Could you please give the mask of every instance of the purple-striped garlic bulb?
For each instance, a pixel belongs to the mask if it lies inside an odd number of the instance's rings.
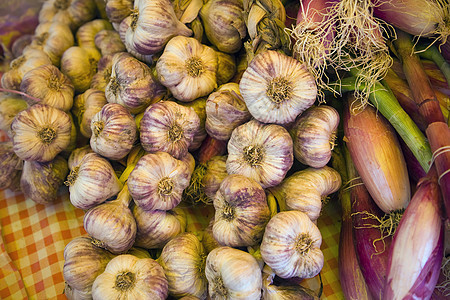
[[[325,166],[330,160],[335,143],[337,128],[340,120],[339,113],[333,107],[325,105],[311,107],[299,116],[294,125],[293,132],[294,157],[302,163],[311,167],[318,168]]]
[[[104,29],[98,32],[95,36],[95,46],[101,51],[102,57],[106,55],[112,55],[119,52],[125,52],[126,50],[125,46],[121,40],[119,33],[115,30]]]
[[[272,124],[265,124],[256,120],[252,120],[235,128],[228,143],[228,156],[226,164],[227,174],[238,174],[243,175],[256,181],[264,188],[271,187],[279,184],[285,178],[286,174],[293,164],[293,142],[287,130],[280,125]]]
[[[90,88],[83,93],[76,96],[74,100],[74,104],[72,110],[73,113],[77,118],[79,124],[80,132],[84,137],[90,138],[92,134],[91,126],[91,122],[93,118],[102,108],[102,107],[108,103],[105,96],[104,92],[100,90]]]
[[[212,137],[219,140],[227,140],[229,139],[234,128],[250,120],[251,116],[239,92],[239,84],[235,83],[228,83],[221,86],[214,92],[208,96],[206,104],[206,120],[205,127],[208,134]]]
[[[182,36],[176,36],[168,42],[156,64],[156,69],[159,81],[170,90],[172,94],[178,101],[189,102],[201,97],[206,96],[214,90],[217,86],[216,74],[218,65],[217,52],[210,47],[202,44],[194,38]]]
[[[214,238],[223,246],[238,247],[256,245],[261,241],[265,227],[270,218],[270,211],[266,199],[266,195],[264,189],[255,181],[242,175],[234,174],[226,177],[221,184],[219,189],[216,194],[213,202],[215,210],[214,224],[212,229]]]
[[[121,40],[124,44],[127,52],[139,60],[150,65],[154,64],[153,63],[153,54],[149,54],[145,55],[137,52],[132,46],[127,43],[126,42],[126,34],[133,20],[132,16],[130,15],[121,21],[117,30],[119,34]]]
[[[102,107],[102,109],[91,119],[91,127],[92,135],[90,139],[91,148],[97,153],[112,160],[119,160],[125,157],[129,153],[137,139],[137,127],[133,117],[124,106],[114,103],[108,103]]]
[[[136,205],[135,205],[132,210],[137,226],[137,232],[135,240],[135,246],[142,247],[146,249],[162,249],[166,243],[179,234],[185,232],[186,228],[186,216],[183,210],[178,208],[171,210],[159,210],[147,211]]]
[[[143,55],[150,55],[161,51],[169,40],[176,36],[188,36],[192,35],[192,30],[178,20],[175,14],[172,2],[168,0],[155,0],[151,1],[143,0],[135,0],[133,9],[131,15],[131,23],[126,33],[126,39],[125,44],[130,48]]]
[[[39,12],[39,23],[50,22],[59,22],[67,24],[74,32],[80,26],[85,23],[95,18],[97,12],[96,5],[94,0],[49,0],[44,2],[42,7]]]
[[[294,121],[298,115],[311,106],[316,101],[317,89],[314,77],[310,74],[305,65],[301,63],[293,58],[274,50],[269,50],[256,55],[243,74],[239,84],[241,93],[248,109],[254,118],[261,122],[267,123],[286,124]]]
[[[112,68],[110,80],[105,89],[105,94],[109,103],[119,103],[125,107],[133,114],[137,114],[142,112],[151,104],[161,100],[166,92],[165,88],[153,78],[151,70],[147,65],[126,52],[120,52],[113,56]]]
[[[184,190],[188,185],[191,177],[190,168],[186,162],[177,159],[165,152],[157,152],[144,155],[137,163],[135,167],[128,177],[127,183],[131,194],[136,204],[145,210],[170,210],[177,206],[181,201],[182,194]]]
[[[89,153],[84,155],[79,164],[72,167],[65,183],[69,188],[70,201],[75,207],[86,210],[95,206],[105,201],[109,198],[116,195],[122,189],[123,185],[119,180],[110,162],[96,153]]]
[[[114,54],[109,54],[107,55],[103,55],[98,62],[97,67],[97,73],[93,75],[91,82],[90,88],[93,89],[100,90],[104,92],[106,87],[109,82],[111,76],[112,68],[112,58]]]
[[[146,151],[151,152],[163,151],[168,153],[174,157],[180,159],[186,155],[192,142],[200,127],[200,120],[197,114],[193,108],[186,107],[171,101],[163,101],[151,105],[147,108],[140,123],[140,138],[142,146]]]
[[[207,136],[207,133],[205,128],[206,116],[206,109],[205,111],[207,97],[201,97],[189,102],[183,102],[179,101],[177,103],[183,106],[194,109],[198,116],[200,121],[200,126],[191,143],[188,148],[191,152],[199,149],[203,142]]]
[[[40,104],[36,104],[22,111],[17,114],[11,125],[13,143],[15,152],[22,160],[30,160],[42,162],[47,162],[53,160],[59,153],[67,148],[71,141],[71,137],[72,125],[71,120],[68,114],[61,110],[47,105]]]
[[[273,272],[278,276],[282,278],[290,278],[294,277],[307,278],[311,278],[317,275],[322,269],[324,262],[324,257],[320,247],[322,241],[322,237],[319,229],[309,218],[305,213],[298,211],[287,211],[280,212],[271,218],[266,227],[260,248],[262,258],[267,265],[272,268]]]
[[[81,147],[80,147],[73,150],[69,156],[68,160],[68,164],[69,170],[71,170],[80,163],[84,156],[89,153],[93,153],[94,152],[91,148],[90,145],[86,145]]]
[[[130,15],[132,11],[134,2],[133,0],[106,0],[105,7],[105,11],[107,16],[109,20],[112,24],[114,28],[114,29],[118,31],[118,27],[123,20],[124,19]]]

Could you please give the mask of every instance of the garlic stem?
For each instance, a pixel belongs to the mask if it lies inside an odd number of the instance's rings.
[[[1,88],[0,86],[0,92],[4,92],[16,94],[26,97],[33,100],[37,102],[41,101],[41,99],[31,96],[23,92],[17,91],[16,90]]]

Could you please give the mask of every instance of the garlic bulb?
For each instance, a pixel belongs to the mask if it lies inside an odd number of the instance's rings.
[[[70,200],[75,207],[86,210],[99,204],[118,193],[122,189],[123,185],[118,179],[109,161],[95,153],[89,153],[84,155],[79,164],[72,168],[65,184],[69,186]]]
[[[261,270],[255,258],[249,253],[233,248],[224,246],[212,250],[207,256],[206,263],[205,274],[209,284],[208,288],[210,299],[237,299],[258,300],[261,298],[262,278]]]
[[[275,285],[274,280],[276,274],[273,271],[268,265],[265,265],[263,269],[263,295],[262,299],[269,300],[318,300],[319,298],[315,295],[313,291],[298,284],[285,284]]]
[[[102,107],[102,109],[91,119],[91,129],[92,135],[90,141],[91,148],[97,153],[112,160],[119,160],[125,157],[130,151],[137,138],[137,129],[135,121],[133,117],[123,105],[112,103],[108,103]]]
[[[227,53],[236,53],[242,48],[243,40],[246,36],[247,31],[243,13],[244,9],[242,0],[210,0],[205,3],[200,12],[200,16],[203,22],[205,28],[205,32],[208,39],[214,45],[221,51]]]
[[[139,300],[145,299],[162,300],[166,299],[168,295],[168,283],[162,268],[156,261],[150,258],[138,258],[134,255],[124,254],[115,257],[107,264],[105,271],[96,278],[92,287],[92,295],[94,300],[112,300],[116,299]]]
[[[127,183],[131,194],[136,204],[145,210],[168,210],[172,209],[180,203],[183,190],[188,186],[191,175],[188,165],[184,162],[174,158],[169,154],[165,152],[156,152],[156,153],[144,155],[138,162],[128,178]]]
[[[325,166],[331,158],[331,154],[334,147],[334,141],[336,137],[336,133],[340,118],[338,112],[333,107],[325,105],[321,105],[319,106],[313,106],[300,115],[300,117],[296,120],[293,131],[294,157],[302,163],[315,168],[319,168]]]
[[[16,179],[21,176],[21,171],[23,162],[15,153],[13,149],[13,145],[11,141],[6,141],[4,142],[0,142],[0,189],[7,189],[11,187]]]
[[[122,21],[124,19],[130,15],[132,11],[134,1],[132,0],[105,0],[106,4],[105,3],[105,8],[106,14],[109,20],[113,25],[114,27],[114,24],[120,24]],[[117,30],[116,26],[115,29]]]
[[[111,76],[112,68],[112,60],[113,54],[108,54],[110,55],[103,55],[98,62],[97,67],[97,73],[93,75],[90,86],[91,89],[101,90],[101,91],[105,92],[106,87],[109,82]],[[105,98],[106,100],[106,95]]]
[[[39,66],[49,64],[53,64],[49,57],[44,51],[37,49],[30,48],[26,48],[21,56],[11,61],[9,70],[4,73],[1,78],[1,83],[2,87],[8,89],[19,90],[22,79],[25,74],[29,71]]]
[[[46,0],[43,4],[39,12],[39,23],[50,22],[60,22],[69,25],[74,32],[78,27],[94,18],[96,14],[96,3],[92,0]]]
[[[320,247],[322,240],[321,233],[317,227],[309,218],[305,213],[298,211],[287,211],[279,213],[272,217],[266,227],[260,248],[261,254],[264,261],[273,270],[275,274],[282,278],[290,278],[294,277],[307,278],[311,278],[317,275],[322,269],[324,262],[324,257]]]
[[[188,148],[191,152],[199,149],[202,143],[205,139],[207,137],[207,133],[205,129],[206,115],[206,111],[205,109],[207,97],[201,97],[189,102],[183,102],[179,101],[177,103],[183,106],[194,109],[198,116],[200,121],[200,126],[191,143]]]
[[[24,160],[32,160],[42,162],[47,162],[52,160],[62,151],[67,148],[71,140],[71,132],[72,126],[70,118],[68,114],[56,108],[46,105],[40,104],[36,104],[22,111],[17,114],[11,125],[13,143],[15,153]]]
[[[220,186],[221,183],[228,175],[226,168],[226,164],[227,156],[213,156],[206,164],[206,172],[204,176],[202,181],[204,186],[204,191],[207,197],[212,200]]]
[[[95,278],[103,272],[107,264],[114,256],[112,253],[96,246],[92,242],[94,241],[89,237],[83,237],[79,236],[70,241],[64,248],[64,259],[63,274],[65,282],[73,289],[80,291],[86,291],[90,293]]]
[[[264,188],[274,186],[280,183],[284,178],[287,172],[291,167],[293,163],[293,143],[288,131],[279,125],[271,124],[264,124],[254,120],[252,120],[234,129],[228,144],[228,156],[226,166],[228,174],[240,174],[250,178],[256,181]]]
[[[11,124],[18,113],[26,109],[27,109],[28,105],[26,101],[20,96],[15,94],[0,93],[0,129],[5,133],[11,138],[12,136],[11,128]]]
[[[149,105],[158,101],[164,96],[166,89],[152,77],[151,70],[147,65],[125,52],[114,54],[110,80],[105,89],[105,94],[109,103],[118,103],[124,106],[133,114],[137,114],[144,111]]]
[[[95,19],[84,24],[77,30],[76,37],[78,45],[83,48],[96,48],[95,40],[96,34],[103,30],[113,30],[111,23],[106,20],[102,19]]]
[[[78,46],[73,46],[66,50],[62,56],[61,61],[61,70],[71,81],[74,86],[77,93],[82,93],[86,91],[90,86],[92,78],[97,71],[98,58],[91,56],[90,52],[85,49]]]
[[[159,81],[168,88],[176,99],[184,102],[188,102],[200,97],[206,96],[210,93],[217,87],[216,76],[218,61],[216,51],[193,38],[181,36],[176,36],[169,41],[164,49],[163,53],[157,61],[156,66]]]
[[[102,56],[114,54],[120,52],[125,52],[126,50],[125,46],[121,40],[119,33],[117,31],[104,29],[98,32],[95,36],[95,45],[101,52]]]
[[[76,96],[74,100],[73,110],[72,110],[74,114],[77,118],[79,123],[80,133],[84,136],[88,138],[92,136],[91,122],[94,117],[102,108],[107,102],[104,92],[100,90],[92,89],[88,89],[83,93]]]
[[[19,57],[23,54],[23,50],[29,45],[30,45],[34,36],[34,34],[23,34],[20,36],[12,42],[11,49],[12,57],[15,58]]]
[[[257,182],[242,175],[234,174],[226,177],[220,185],[219,189],[214,197],[215,219],[213,226],[213,233],[214,237],[221,245],[235,247],[248,246],[252,246],[258,243],[261,239],[263,235],[265,227],[270,218],[270,213],[264,190]]]
[[[267,123],[286,124],[294,121],[298,115],[311,106],[315,101],[317,93],[317,89],[314,77],[310,74],[305,65],[291,57],[277,51],[269,50],[256,55],[243,74],[239,84],[240,88],[241,94],[250,112],[254,118],[261,122]]]
[[[169,286],[169,294],[177,298],[189,295],[195,296],[201,299],[206,299],[207,295],[207,280],[204,271],[205,267],[206,255],[203,245],[193,233],[182,233],[169,241],[164,247],[157,261],[162,267],[167,278]]]
[[[119,24],[119,28],[115,30],[117,30],[121,39],[122,43],[124,43],[127,52],[137,59],[150,65],[154,64],[153,63],[153,54],[149,54],[145,55],[137,52],[134,48],[126,42],[126,36],[127,32],[131,25],[133,21],[133,17],[131,15],[122,20],[123,21]]]
[[[132,213],[128,207],[129,204],[132,199],[129,193],[126,184],[116,198],[117,199],[101,204],[90,209],[84,214],[84,227],[87,233],[93,238],[96,245],[102,248],[104,248],[115,254],[120,254],[126,252],[133,246],[137,230],[136,222]]]
[[[73,150],[70,155],[68,159],[68,166],[69,170],[71,170],[78,165],[79,165],[84,156],[89,153],[93,153],[94,152],[91,148],[90,145],[87,145],[80,147]]]
[[[282,193],[277,197],[283,210],[296,210],[304,212],[312,221],[316,221],[320,214],[322,206],[322,203],[328,195],[338,191],[341,186],[341,178],[339,173],[335,170],[327,166],[320,168],[308,168],[294,173],[285,179],[279,186],[274,188],[276,194],[278,190]]]
[[[143,0],[135,0],[134,4],[134,8],[131,15],[132,20],[130,26],[127,31],[125,44],[139,53],[145,55],[154,54],[162,50],[168,41],[175,36],[189,36],[193,33],[189,28],[178,20],[174,11],[172,2],[168,0],[155,0],[151,1]]]
[[[178,159],[183,157],[188,153],[188,149],[199,129],[200,121],[198,116],[193,108],[188,108],[171,101],[164,101],[153,104],[146,109],[140,124],[140,138],[142,146],[146,151],[151,152],[163,151],[168,153]]]
[[[133,214],[135,218],[137,226],[137,232],[134,246],[135,245],[147,249],[159,249],[163,248],[165,244],[179,234],[186,231],[186,216],[182,210],[177,208],[168,211],[162,210],[146,211],[136,205],[133,208]]]
[[[212,137],[219,140],[227,140],[229,139],[234,128],[250,120],[251,116],[239,92],[239,85],[236,83],[228,83],[221,86],[214,92],[209,95],[206,104],[206,118],[205,127],[208,134]]]
[[[46,23],[41,23],[36,27],[34,35],[32,42],[29,47],[35,48],[39,49],[43,51],[48,55],[52,62],[52,64],[58,67],[60,66],[60,60],[65,50],[74,45],[75,40],[70,27],[66,23],[60,22],[44,22]]]
[[[217,51],[218,62],[217,75],[216,73],[217,83],[219,86],[229,82],[233,77],[235,74],[237,70],[236,62],[234,56],[220,51]]]
[[[73,104],[74,92],[74,87],[69,79],[54,65],[42,65],[25,73],[20,84],[20,90],[25,93],[36,98],[40,99],[39,103],[48,105],[62,110],[66,112],[70,110]],[[24,99],[29,102],[31,106],[34,102],[28,97]]]
[[[91,289],[82,290],[78,290],[73,288],[66,282],[65,285],[64,294],[68,300],[91,300],[92,298],[92,293]]]
[[[21,189],[26,198],[28,198],[39,204],[45,204],[50,203],[56,200],[58,196],[58,190],[62,185],[69,171],[66,159],[60,156],[56,156],[52,161],[43,163],[32,161],[24,161],[22,175],[20,181]]]

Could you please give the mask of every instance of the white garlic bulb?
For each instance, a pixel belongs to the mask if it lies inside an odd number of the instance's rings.
[[[151,104],[161,100],[167,90],[158,82],[154,79],[151,73],[151,69],[144,63],[135,58],[127,52],[115,53],[113,57],[111,75],[109,82],[105,89],[105,94],[109,103],[118,103],[124,106],[133,114],[137,114],[142,112]]]
[[[214,237],[221,245],[234,247],[249,246],[253,246],[260,242],[264,232],[265,227],[270,218],[270,211],[266,199],[266,195],[263,188],[257,182],[242,175],[234,174],[226,177],[221,184],[219,189],[216,194],[213,202],[215,210],[215,214],[214,223],[212,228]]]
[[[235,128],[228,143],[228,156],[226,166],[228,174],[240,174],[252,179],[259,183],[264,188],[274,186],[280,183],[284,178],[287,172],[291,167],[293,163],[293,143],[291,138],[286,129],[278,125],[261,123],[256,120],[252,120]]]
[[[135,240],[135,246],[142,247],[146,249],[159,249],[163,248],[165,244],[179,234],[186,231],[186,216],[182,209],[176,208],[172,210],[164,211],[166,210],[160,210],[146,211],[136,205],[133,208],[133,212],[137,225],[137,232]]]
[[[193,38],[181,36],[176,36],[169,41],[164,49],[163,53],[157,61],[156,65],[156,69],[159,81],[168,88],[176,99],[184,102],[188,102],[200,97],[206,96],[210,93],[217,87],[216,76],[218,61],[216,51]]]
[[[95,153],[89,153],[84,155],[79,164],[79,165],[73,167],[67,178],[65,184],[69,186],[70,201],[75,207],[86,210],[99,204],[105,201],[109,198],[115,195],[122,189],[123,185],[118,179],[116,174],[109,161]]]
[[[317,93],[317,89],[314,77],[310,74],[305,65],[301,63],[293,58],[274,50],[269,50],[256,55],[243,74],[239,84],[240,88],[241,94],[252,116],[261,122],[268,123],[284,124],[293,122],[298,115],[311,106],[315,101]]]
[[[112,160],[119,160],[125,157],[130,151],[137,138],[137,127],[133,116],[129,113],[125,107],[119,104],[112,103],[108,103],[96,114],[94,116],[91,121],[91,129],[92,135],[90,139],[91,148],[96,152],[101,155]]]
[[[168,153],[174,157],[179,159],[183,157],[188,153],[189,147],[198,131],[200,124],[200,120],[197,114],[193,108],[189,108],[178,104],[172,101],[164,101],[150,105],[146,110],[140,123],[140,139],[142,146],[146,151],[151,152],[163,151]]]
[[[301,115],[296,121],[293,130],[294,157],[302,163],[315,168],[319,168],[325,166],[331,158],[334,142],[336,137],[336,133],[340,118],[337,110],[330,106],[326,105],[322,105],[318,106],[312,106]]]
[[[83,93],[76,96],[74,100],[74,103],[72,111],[77,118],[79,123],[80,133],[84,136],[88,138],[92,136],[91,122],[94,116],[101,110],[103,106],[107,104],[107,100],[103,91],[90,88]]]
[[[177,19],[174,11],[172,2],[168,0],[155,0],[151,1],[143,0],[135,0],[134,4],[134,8],[131,14],[132,21],[127,31],[125,44],[139,53],[145,55],[154,54],[162,50],[168,41],[175,36],[189,36],[193,33],[188,27]]]
[[[274,188],[274,192],[279,194],[277,198],[282,209],[291,210],[296,210],[304,212],[313,221],[317,220],[320,215],[322,203],[328,195],[338,191],[341,186],[341,178],[339,173],[331,167],[325,166],[321,168],[308,168],[294,173],[288,177],[278,186]]]
[[[227,140],[229,139],[234,128],[250,120],[251,116],[239,92],[239,85],[236,83],[228,83],[221,86],[214,92],[208,96],[206,104],[206,117],[205,128],[208,134],[212,137],[219,140]]]
[[[208,281],[208,288],[210,299],[237,299],[258,300],[261,298],[262,276],[261,270],[255,258],[249,253],[231,247],[223,246],[212,250],[208,255],[206,261],[205,275]]]
[[[145,210],[169,210],[174,208],[180,203],[183,190],[188,186],[191,176],[188,165],[183,161],[176,159],[166,152],[158,152],[150,154],[144,155],[138,162],[128,178],[127,183],[131,194],[136,204]]]
[[[61,110],[47,105],[40,104],[36,104],[22,111],[17,114],[11,125],[13,143],[15,153],[24,160],[32,160],[42,162],[47,162],[53,160],[58,154],[69,146],[71,139],[72,124],[69,115]]]
[[[42,65],[25,73],[20,84],[20,90],[25,93],[36,98],[40,99],[39,103],[48,105],[62,110],[67,112],[72,108],[74,95],[74,87],[68,77],[63,74],[55,65]],[[35,102],[29,99],[31,98],[24,98],[32,105]]]
[[[164,247],[157,261],[163,268],[169,284],[169,294],[177,298],[189,295],[194,295],[201,299],[206,299],[207,293],[207,280],[204,272],[206,259],[207,255],[202,244],[194,234],[190,233],[182,233],[169,241]]]
[[[322,240],[321,233],[317,227],[309,218],[305,213],[298,211],[287,211],[279,213],[272,217],[266,227],[260,248],[261,254],[264,261],[279,277],[284,278],[300,277],[301,278],[311,278],[317,275],[322,269],[324,262],[324,257],[320,247]]]

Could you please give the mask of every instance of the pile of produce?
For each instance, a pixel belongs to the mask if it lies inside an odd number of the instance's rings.
[[[316,222],[328,201],[341,201],[342,227],[339,248],[339,274],[344,295],[348,299],[444,299],[450,295],[449,237],[444,235],[450,228],[450,97],[450,10],[448,0],[99,0],[45,0],[34,33],[17,38],[11,49],[9,70],[1,76],[0,128],[10,139],[0,144],[0,188],[21,191],[26,197],[42,205],[55,201],[61,188],[68,188],[71,205],[84,211],[84,229],[88,235],[75,238],[65,246],[63,270],[67,299],[319,299],[321,293],[302,287],[302,280],[319,276],[326,258],[321,250],[322,236]],[[186,231],[186,206],[193,210],[207,205],[215,212],[208,227],[196,234]]]

